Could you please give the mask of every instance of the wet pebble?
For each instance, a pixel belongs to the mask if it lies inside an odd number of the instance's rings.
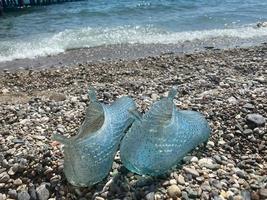
[[[172,185],[168,187],[167,192],[170,197],[175,198],[180,197],[181,196],[181,192],[180,188],[176,185]]]
[[[192,168],[184,167],[185,172],[192,175],[192,176],[197,177],[199,176],[199,172],[196,170]]]
[[[154,200],[155,199],[154,195],[155,197],[155,193],[153,192],[149,192],[151,193],[146,194],[145,198],[147,199],[145,200]]]

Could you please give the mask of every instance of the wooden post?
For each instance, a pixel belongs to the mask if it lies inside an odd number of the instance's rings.
[[[18,0],[18,3],[19,7],[23,7],[24,5],[24,0]]]
[[[17,7],[18,7],[19,4],[20,3],[15,0],[14,0],[12,1],[11,2],[11,6],[12,8]]]
[[[0,17],[3,13],[3,2],[2,1],[4,0],[0,0]]]
[[[3,8],[3,10],[6,6],[7,8],[7,4],[5,0],[1,0]]]

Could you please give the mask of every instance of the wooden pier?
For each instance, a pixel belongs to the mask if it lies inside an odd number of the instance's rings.
[[[3,14],[4,11],[11,9],[17,9],[27,7],[35,6],[46,5],[58,3],[68,2],[75,1],[80,1],[78,0],[0,0],[0,15]]]

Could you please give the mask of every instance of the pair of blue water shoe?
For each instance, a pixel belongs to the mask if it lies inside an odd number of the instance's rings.
[[[91,103],[87,109],[85,119],[77,135],[69,139],[56,133],[52,138],[64,144],[64,172],[69,182],[76,186],[90,186],[99,182],[107,176],[112,166],[114,157],[120,144],[120,154],[123,165],[129,170],[137,174],[155,176],[165,173],[173,167],[190,151],[200,144],[208,140],[210,129],[207,122],[203,116],[197,112],[177,110],[173,102],[177,90],[173,88],[169,93],[168,97],[163,98],[153,104],[150,110],[142,116],[137,110],[135,103],[130,97],[122,97],[117,100],[111,105],[105,105],[98,102],[94,90],[89,90],[89,96]]]

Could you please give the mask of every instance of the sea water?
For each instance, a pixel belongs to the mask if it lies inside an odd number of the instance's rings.
[[[267,21],[267,0],[148,0],[144,1],[124,0],[89,0],[87,1],[69,2],[61,4],[29,8],[14,12],[5,13],[0,19],[0,62],[23,58],[30,58],[55,54],[71,49],[76,48],[94,47],[103,45],[122,44],[172,44],[205,40],[212,40],[216,43],[217,39],[221,40],[226,39],[234,42],[238,39],[248,40],[259,39],[262,41],[267,41],[267,28],[256,28],[257,22]]]

